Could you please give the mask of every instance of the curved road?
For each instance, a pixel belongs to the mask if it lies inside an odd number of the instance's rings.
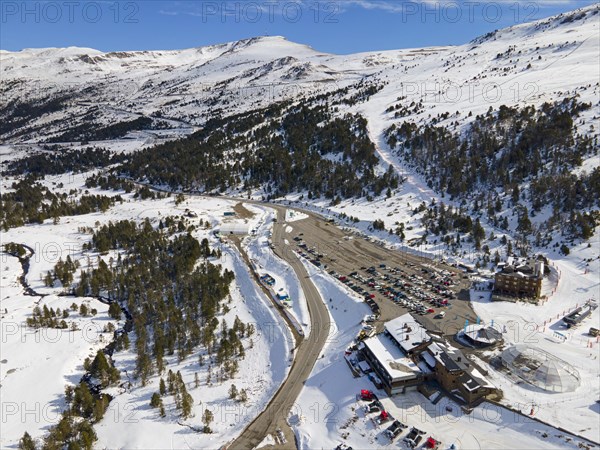
[[[311,322],[311,333],[301,341],[297,348],[294,362],[286,379],[262,413],[256,417],[242,433],[228,448],[236,450],[247,450],[255,448],[269,434],[275,432],[276,428],[286,426],[286,419],[301,391],[305,381],[309,377],[314,365],[320,354],[329,334],[331,324],[328,311],[318,291],[303,265],[294,252],[288,251],[289,247],[284,241],[285,237],[285,208],[269,204],[269,207],[276,209],[278,213],[278,221],[274,226],[272,239],[275,254],[287,262],[294,270],[299,280],[307,301]],[[294,443],[288,443],[291,447],[295,448]]]

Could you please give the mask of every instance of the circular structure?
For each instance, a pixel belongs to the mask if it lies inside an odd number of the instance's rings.
[[[464,330],[462,330],[458,333],[458,337],[463,339],[472,346],[479,348],[492,346],[502,341],[502,333],[493,327],[480,324],[475,324],[467,326]]]
[[[580,386],[580,376],[577,370],[566,362],[540,349],[520,344],[517,344],[504,350],[501,355],[502,364],[511,372],[526,382],[547,391],[561,393],[574,391]]]

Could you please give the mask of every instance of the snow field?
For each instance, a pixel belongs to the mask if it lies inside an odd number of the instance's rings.
[[[66,384],[77,384],[84,372],[82,364],[86,357],[92,357],[112,339],[112,333],[104,331],[108,323],[119,324],[108,318],[108,306],[89,298],[59,297],[53,294],[43,297],[25,295],[18,279],[23,272],[17,258],[1,253],[2,277],[0,283],[1,347],[0,375],[2,394],[2,431],[0,439],[0,446],[6,448],[17,444],[26,430],[35,439],[43,437],[48,427],[56,424],[64,407],[64,389]],[[76,325],[77,331],[69,329],[63,330],[47,328],[35,329],[28,327],[25,322],[35,306],[44,307],[69,311],[70,315],[65,320],[69,326]],[[95,316],[85,317],[70,310],[71,303],[84,304],[99,311]]]
[[[162,217],[170,215],[185,215],[186,208],[197,213],[199,218],[215,227],[222,219],[223,213],[234,206],[234,202],[213,198],[188,197],[181,205],[175,206],[173,197],[154,201],[134,201],[131,195],[122,194],[126,201],[105,212],[82,216],[62,217],[57,225],[50,220],[42,224],[15,228],[2,233],[2,243],[13,242],[26,244],[34,249],[27,281],[42,294],[49,294],[40,301],[38,297],[24,296],[17,278],[22,270],[17,258],[2,254],[2,287],[0,308],[2,312],[2,360],[0,364],[3,398],[7,410],[3,412],[2,447],[15,445],[26,430],[35,438],[42,438],[57,418],[56,413],[64,407],[64,385],[78,383],[83,373],[82,361],[110,342],[112,334],[100,333],[108,322],[107,305],[88,299],[89,306],[98,310],[96,317],[80,318],[73,312],[67,322],[76,321],[81,331],[76,332],[41,329],[37,331],[25,327],[23,323],[35,305],[66,309],[74,302],[80,305],[82,298],[58,297],[63,288],[45,288],[41,278],[52,269],[60,257],[64,260],[68,255],[83,268],[96,265],[96,257],[82,256],[82,245],[89,240],[89,235],[80,233],[79,228],[125,219],[139,221],[148,217],[155,226]],[[208,365],[198,366],[198,352],[180,363],[174,357],[167,357],[167,370],[180,371],[189,392],[194,399],[194,416],[183,422],[175,410],[172,396],[164,399],[167,416],[162,419],[149,405],[151,394],[158,391],[159,376],[155,374],[144,387],[133,377],[135,370],[135,336],[130,334],[130,350],[114,353],[115,366],[121,371],[121,385],[105,390],[114,397],[102,421],[95,426],[98,438],[97,448],[216,448],[232,440],[261,411],[287,375],[290,363],[291,334],[256,284],[236,252],[227,246],[222,246],[223,258],[212,262],[234,271],[237,279],[233,282],[230,302],[224,301],[230,309],[223,317],[231,327],[236,316],[245,323],[254,323],[256,331],[252,338],[243,338],[246,355],[235,378],[222,383],[216,381],[216,368],[212,372],[212,381],[207,383]],[[198,434],[204,409],[209,409],[214,413],[213,434]],[[229,399],[228,391],[231,385],[247,390],[248,402],[244,404]],[[61,177],[66,189],[82,187],[84,176]],[[198,228],[193,234],[197,239],[208,238],[212,246],[220,246],[209,229]],[[195,388],[196,372],[201,383]],[[40,373],[44,373],[44,381],[40,383]],[[116,195],[98,190],[94,192]]]

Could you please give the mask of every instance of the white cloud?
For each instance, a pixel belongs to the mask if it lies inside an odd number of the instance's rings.
[[[180,14],[176,11],[173,11],[159,10],[159,14],[163,15],[172,16],[176,16]]]

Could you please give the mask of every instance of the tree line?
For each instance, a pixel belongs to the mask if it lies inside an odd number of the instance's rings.
[[[236,189],[248,190],[262,187],[269,198],[300,191],[308,191],[309,197],[344,198],[365,196],[369,194],[380,195],[384,190],[397,188],[399,181],[392,168],[380,176],[375,171],[379,163],[374,145],[369,138],[366,119],[356,114],[334,117],[327,103],[314,105],[307,103],[292,105],[284,102],[259,110],[224,118],[218,117],[210,119],[203,129],[187,138],[136,151],[117,169],[120,174],[156,185],[167,185],[174,190],[192,190],[208,192]]]
[[[4,230],[14,227],[22,226],[26,224],[41,223],[45,220],[51,218],[58,223],[60,216],[81,215],[99,211],[106,211],[117,202],[124,202],[120,195],[110,196],[85,194],[76,198],[72,196],[78,191],[71,192],[71,195],[64,193],[55,193],[37,181],[36,176],[28,175],[21,180],[14,182],[11,191],[0,193],[0,224]]]

